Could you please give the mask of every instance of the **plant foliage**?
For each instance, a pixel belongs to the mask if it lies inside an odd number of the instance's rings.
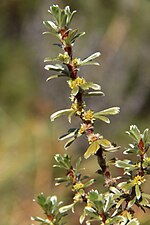
[[[145,212],[145,208],[150,208],[150,195],[143,192],[143,184],[145,183],[150,172],[150,159],[147,154],[150,146],[148,139],[148,128],[142,134],[136,125],[132,125],[127,133],[133,142],[124,151],[125,156],[132,155],[134,160],[128,159],[121,160],[114,158],[107,162],[105,155],[111,152],[117,151],[119,147],[115,146],[100,133],[95,133],[94,125],[98,119],[106,123],[110,123],[110,116],[117,115],[120,111],[120,107],[112,107],[95,112],[91,109],[87,109],[86,104],[84,100],[84,96],[105,96],[101,90],[101,86],[90,81],[86,81],[85,78],[77,76],[81,66],[92,65],[100,65],[94,60],[101,55],[98,51],[83,59],[73,56],[73,47],[77,39],[85,34],[83,32],[79,32],[78,29],[71,29],[70,26],[71,21],[76,11],[71,12],[68,5],[62,10],[57,4],[50,7],[49,13],[53,17],[53,21],[43,21],[48,31],[43,33],[55,35],[59,42],[57,45],[61,48],[61,52],[54,58],[46,57],[44,61],[53,63],[45,66],[45,70],[55,71],[56,74],[47,78],[47,81],[56,78],[65,78],[70,89],[70,97],[71,103],[70,108],[60,110],[54,113],[50,116],[51,122],[63,115],[67,116],[70,123],[73,116],[78,116],[81,122],[79,127],[75,128],[71,128],[58,139],[61,141],[67,140],[63,148],[67,149],[78,137],[85,136],[89,145],[87,150],[85,150],[84,156],[85,160],[94,155],[98,158],[99,169],[98,173],[104,177],[104,184],[106,191],[102,193],[98,190],[90,189],[96,180],[81,175],[81,169],[82,155],[73,166],[71,157],[67,154],[61,155],[56,153],[55,158],[56,164],[52,167],[57,167],[64,171],[64,176],[55,178],[55,184],[60,186],[63,182],[68,186],[73,194],[72,202],[68,205],[63,205],[58,201],[56,196],[51,196],[45,197],[43,193],[37,196],[36,201],[41,207],[46,215],[45,219],[37,217],[32,217],[32,220],[38,221],[42,225],[46,224],[53,225],[60,225],[64,224],[64,218],[70,211],[74,212],[77,203],[83,204],[83,211],[80,216],[79,223],[81,224],[85,221],[87,225],[92,224],[96,221],[103,225],[139,225],[140,223],[135,216],[135,205]],[[113,163],[116,168],[121,168],[123,172],[117,177],[113,178],[108,165]]]

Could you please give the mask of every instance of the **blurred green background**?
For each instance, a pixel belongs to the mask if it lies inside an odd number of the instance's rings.
[[[149,126],[150,114],[150,0],[65,0],[61,1],[43,0],[1,0],[0,5],[0,155],[1,159],[0,166],[0,198],[1,204],[0,215],[1,225],[24,225],[31,224],[30,216],[37,215],[42,215],[40,209],[32,200],[39,192],[43,192],[47,194],[58,194],[61,199],[66,198],[67,192],[66,188],[54,187],[53,180],[57,172],[52,169],[53,159],[54,154],[59,153],[64,153],[63,144],[57,142],[57,137],[69,128],[69,124],[62,119],[58,119],[55,124],[49,122],[49,116],[52,112],[69,106],[68,93],[66,81],[60,79],[46,83],[45,80],[50,74],[43,69],[44,65],[43,60],[45,56],[55,56],[59,50],[57,47],[52,45],[56,40],[52,37],[41,35],[44,29],[41,21],[49,19],[49,15],[47,11],[50,5],[59,3],[62,8],[66,5],[70,5],[72,10],[77,9],[78,12],[75,17],[72,26],[86,32],[86,35],[77,42],[74,48],[74,55],[83,58],[99,50],[102,54],[99,60],[101,66],[96,68],[92,66],[82,69],[80,73],[88,80],[101,84],[106,96],[101,98],[91,99],[87,101],[88,106],[95,110],[102,109],[113,106],[121,106],[121,113],[112,119],[111,125],[106,125],[100,122],[96,127],[109,139],[124,147],[128,145],[129,139],[124,133],[128,129],[130,124],[137,124],[141,130]],[[82,141],[77,143],[69,150],[69,154],[76,158],[86,150],[86,142]],[[95,172],[98,169],[94,158],[84,161],[85,168],[87,167],[88,173],[96,177]],[[150,221],[149,213],[145,214],[137,211],[139,217],[142,225],[148,225]],[[150,193],[149,187],[150,182],[144,187],[146,191]],[[76,216],[73,224],[79,224]]]

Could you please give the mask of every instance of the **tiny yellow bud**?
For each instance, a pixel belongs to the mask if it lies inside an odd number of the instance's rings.
[[[75,80],[69,80],[68,83],[70,88],[73,89],[76,87],[86,83],[86,82],[84,78],[77,77]]]
[[[78,190],[83,188],[84,186],[85,185],[81,182],[76,183],[73,187],[75,189],[73,190]]]
[[[68,53],[66,52],[63,54],[60,53],[58,57],[59,59],[60,60],[64,62],[65,63],[69,63],[69,58],[70,60]]]
[[[134,184],[136,185],[140,185],[146,181],[144,177],[144,176],[137,175],[134,179]]]
[[[76,65],[78,61],[77,58],[74,58],[72,62],[73,62],[74,65]]]
[[[91,110],[86,111],[88,112],[84,112],[83,118],[85,121],[89,121],[93,122],[95,119],[93,115],[94,115],[94,112]]]

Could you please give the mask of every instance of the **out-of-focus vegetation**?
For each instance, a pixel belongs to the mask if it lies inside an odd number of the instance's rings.
[[[62,80],[55,82],[55,86],[53,81],[46,84],[45,80],[49,73],[44,72],[42,62],[45,55],[56,55],[55,50],[52,45],[54,41],[47,36],[43,37],[41,34],[44,29],[41,21],[47,18],[46,10],[50,4],[70,5],[72,9],[78,9],[78,14],[73,22],[79,25],[81,31],[87,31],[87,35],[83,37],[84,41],[81,39],[78,44],[79,48],[75,50],[74,54],[79,54],[82,58],[96,51],[100,51],[102,55],[100,62],[102,68],[88,68],[81,71],[90,81],[91,76],[97,83],[101,83],[106,96],[97,100],[92,107],[98,109],[109,107],[115,104],[121,107],[121,112],[119,116],[113,119],[110,127],[100,124],[99,129],[103,129],[105,136],[123,146],[127,145],[127,139],[124,133],[132,123],[137,124],[141,130],[149,126],[150,116],[150,66],[150,47],[149,43],[150,37],[150,1],[146,0],[93,0],[95,1],[88,0],[84,1],[80,0],[47,1],[29,0],[25,1],[21,0],[2,0],[0,4],[0,47],[1,45],[0,55],[0,150],[1,161],[0,166],[1,175],[0,180],[1,204],[1,224],[4,225],[30,224],[30,216],[34,214],[38,214],[38,209],[32,202],[33,196],[42,191],[47,193],[54,192],[53,178],[55,174],[50,167],[54,153],[64,152],[63,148],[55,141],[57,136],[61,134],[64,130],[62,122],[58,121],[56,131],[49,121],[49,114],[57,109],[61,109],[64,104],[63,101],[65,97],[66,83]],[[94,173],[97,169],[94,162],[90,159],[86,163],[91,165],[91,170],[89,167],[89,173]],[[148,217],[141,214],[142,225],[148,225],[150,220]],[[79,144],[74,147],[73,155],[80,145]],[[145,190],[149,192],[149,187],[145,185]],[[55,193],[60,192],[60,188],[56,188]],[[88,47],[83,45],[83,43],[87,43]],[[84,144],[79,147],[84,149]],[[89,105],[94,103],[88,101]],[[56,96],[56,89],[57,87],[57,99]],[[75,154],[79,155],[79,151]]]

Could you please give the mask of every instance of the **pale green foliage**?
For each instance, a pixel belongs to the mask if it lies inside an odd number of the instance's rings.
[[[43,219],[39,217],[31,217],[32,220],[36,221],[41,222],[41,224],[57,225],[58,224],[63,225],[62,219],[65,215],[66,217],[66,213],[61,213],[59,212],[60,204],[61,206],[62,202],[58,202],[58,201],[56,196],[49,196],[46,198],[43,193],[42,193],[38,195],[36,200],[37,202],[41,207],[44,211],[47,216],[47,219]]]
[[[72,48],[77,38],[81,37],[85,32],[79,33],[78,29],[72,30],[70,24],[74,14],[76,11],[71,12],[69,6],[64,9],[60,9],[58,5],[54,5],[50,7],[49,13],[53,16],[54,21],[44,21],[44,25],[48,28],[50,34],[54,34],[58,39],[60,43],[56,44],[62,49],[64,54],[60,53],[54,58],[46,57],[44,62],[53,62],[57,61],[57,64],[46,65],[44,69],[57,72],[56,74],[47,78],[47,81],[55,78],[66,77],[71,92],[70,96],[71,104],[70,108],[57,111],[50,116],[51,122],[63,115],[67,116],[70,123],[73,115],[78,117],[82,120],[79,128],[70,128],[67,133],[62,135],[59,139],[61,141],[68,139],[64,146],[65,150],[78,138],[84,135],[87,139],[89,145],[84,154],[84,158],[87,159],[91,156],[97,156],[100,169],[96,172],[104,177],[104,184],[107,189],[102,193],[98,190],[90,189],[95,182],[93,178],[81,175],[82,167],[81,169],[82,156],[73,164],[70,156],[66,154],[62,155],[56,153],[55,158],[56,164],[52,167],[57,167],[64,171],[64,176],[55,178],[55,186],[65,183],[71,189],[73,197],[71,203],[60,207],[61,202],[58,202],[56,196],[50,196],[46,198],[43,194],[39,195],[36,200],[43,210],[47,218],[43,219],[38,217],[32,217],[32,219],[41,223],[41,225],[47,224],[52,225],[62,225],[64,217],[69,213],[74,212],[78,204],[83,204],[83,213],[81,211],[79,221],[81,225],[84,221],[88,225],[92,224],[96,221],[102,225],[138,225],[140,224],[137,218],[134,218],[134,207],[135,205],[145,211],[145,208],[150,208],[150,195],[144,193],[142,184],[146,182],[146,175],[150,174],[150,159],[147,155],[150,144],[148,140],[148,128],[141,134],[140,130],[134,125],[130,126],[130,130],[126,133],[135,141],[129,145],[129,149],[125,149],[124,154],[134,154],[134,160],[128,159],[119,160],[114,158],[107,162],[106,157],[104,154],[117,151],[119,148],[110,141],[103,137],[101,133],[94,133],[94,126],[97,119],[110,124],[109,116],[116,115],[120,112],[120,107],[113,107],[96,112],[90,109],[86,110],[86,105],[83,99],[84,96],[105,96],[101,90],[101,86],[92,82],[88,82],[82,77],[77,76],[80,66],[91,65],[99,65],[99,63],[92,61],[101,55],[97,52],[83,59],[74,58]],[[113,178],[109,170],[109,164],[114,165],[115,167],[123,169],[123,173],[117,177]]]

